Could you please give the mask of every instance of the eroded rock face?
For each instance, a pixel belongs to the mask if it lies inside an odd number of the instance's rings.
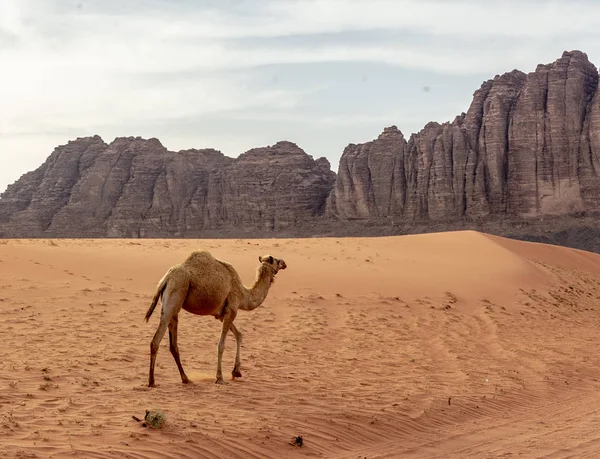
[[[395,125],[385,129],[376,140],[359,145],[352,144],[346,147],[341,160],[335,187],[329,197],[327,204],[329,211],[334,209],[337,216],[343,219],[368,219],[374,217],[383,217],[394,213],[401,212],[405,201],[405,182],[404,159],[407,143],[402,134]]]
[[[474,95],[470,108],[447,124],[430,123],[407,140],[395,126],[385,128],[378,138],[364,144],[347,146],[340,161],[337,178],[325,157],[315,160],[291,142],[281,142],[269,147],[253,149],[234,159],[212,149],[170,152],[157,139],[119,138],[107,145],[99,136],[78,139],[56,149],[40,168],[27,174],[7,189],[0,199],[0,236],[31,237],[47,236],[78,237],[187,237],[245,235],[254,237],[289,229],[288,234],[304,235],[328,233],[347,232],[353,220],[378,224],[424,224],[441,229],[439,222],[479,221],[487,217],[513,219],[600,212],[600,95],[597,70],[584,53],[575,50],[529,74],[515,70],[483,83]]]
[[[585,210],[586,206],[581,191],[581,177],[590,173],[582,162],[583,157],[582,137],[591,103],[598,86],[598,72],[583,53],[564,53],[561,59],[550,65],[541,65],[527,78],[527,82],[515,106],[509,138],[511,145],[511,154],[509,160],[510,200],[510,210],[524,214],[558,214]]]
[[[273,146],[251,150],[234,160],[215,150],[190,150],[170,152],[156,139],[118,138],[108,146],[98,137],[78,139],[58,148],[39,169],[24,176],[4,193],[0,202],[0,223],[3,236],[122,237],[155,237],[200,235],[204,230],[236,227],[256,232],[264,229],[275,230],[312,218],[323,211],[325,202],[336,178],[325,158],[315,161],[292,142],[280,142]]]
[[[216,185],[210,188],[210,203],[220,203],[216,209],[219,218],[213,219],[217,227],[232,227],[265,230],[270,231],[302,223],[321,214],[327,197],[336,178],[325,157],[315,161],[296,145],[290,142],[280,142],[270,147],[252,149],[236,158],[230,165],[214,174]]]
[[[107,147],[100,137],[96,136],[88,138],[80,138],[55,149],[42,166],[36,170],[23,175],[15,184],[9,186],[6,191],[2,194],[0,202],[0,232],[5,234],[25,237],[30,236],[38,236],[47,232],[56,213],[66,205],[71,199],[73,188],[86,173],[93,163],[97,155]]]
[[[591,209],[600,209],[600,194],[599,190],[600,164],[600,90],[597,90],[592,100],[584,123],[581,141],[581,152],[579,162],[580,186],[582,199],[586,208]]]
[[[598,93],[598,71],[583,52],[566,52],[553,64],[540,66],[529,75],[515,70],[486,82],[476,91],[470,109],[449,124],[430,123],[406,142],[395,127],[389,128],[376,140],[362,145],[349,145],[341,158],[337,183],[328,202],[327,214],[342,219],[388,218],[415,221],[479,218],[492,214],[502,214],[520,216],[557,215],[600,210],[600,97]],[[395,142],[381,139],[392,132]]]

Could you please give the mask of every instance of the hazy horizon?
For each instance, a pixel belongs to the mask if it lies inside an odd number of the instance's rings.
[[[582,50],[597,67],[600,63],[600,43],[597,39],[600,22],[600,5],[590,1],[553,1],[527,0],[484,5],[474,1],[350,0],[210,0],[202,1],[180,0],[4,0],[0,5],[0,59],[3,64],[0,114],[1,192],[24,173],[39,167],[56,147],[78,137],[100,135],[108,144],[116,137],[156,137],[168,150],[214,148],[233,158],[250,149],[286,140],[295,143],[313,157],[328,157],[334,172],[345,145],[373,140],[386,126],[395,125],[408,137],[430,121],[447,122],[468,109],[473,94],[485,80],[514,69],[530,73],[539,64],[553,63],[565,50]]]

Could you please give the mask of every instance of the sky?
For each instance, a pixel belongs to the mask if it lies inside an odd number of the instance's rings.
[[[376,138],[385,126],[395,125],[408,137],[430,121],[445,122],[467,110],[475,90],[486,80],[510,70],[534,71],[537,64],[554,62],[566,50],[583,50],[597,67],[600,63],[600,2],[572,0],[467,1],[357,0],[0,0],[0,192],[24,173],[40,166],[54,148],[78,137],[99,134],[107,143],[121,136],[157,137],[167,149],[214,148],[233,158],[251,148],[273,144],[281,140],[293,141],[315,158],[327,156],[336,172],[343,149],[350,143],[362,143]]]

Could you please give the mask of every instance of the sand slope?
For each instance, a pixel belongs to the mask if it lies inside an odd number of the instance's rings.
[[[1,457],[258,458],[270,457],[395,458],[598,457],[600,444],[597,422],[600,417],[600,360],[597,348],[600,306],[600,256],[564,248],[518,242],[471,232],[385,238],[236,241],[114,240],[0,241],[0,312],[4,324],[0,352],[0,453]],[[146,388],[150,342],[159,320],[156,312],[148,324],[142,321],[158,281],[168,267],[199,247],[233,263],[246,283],[251,284],[259,255],[269,253],[285,259],[289,269],[280,273],[264,305],[252,312],[240,312],[235,322],[244,334],[242,353],[242,379],[221,387],[214,384],[219,321],[180,313],[179,343],[183,364],[195,385],[182,386],[165,338],[158,355],[156,390]],[[145,409],[162,409],[169,418],[163,430],[146,430],[131,418],[144,416]],[[236,343],[229,335],[224,357],[224,373],[231,373]],[[305,443],[301,449],[287,444],[295,435],[302,435]]]

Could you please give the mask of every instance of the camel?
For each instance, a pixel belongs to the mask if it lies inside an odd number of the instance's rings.
[[[186,384],[191,382],[186,375],[181,364],[177,342],[178,315],[181,309],[197,315],[206,316],[211,315],[222,322],[222,330],[218,344],[216,384],[228,384],[222,377],[222,356],[228,331],[232,330],[237,346],[232,378],[241,377],[240,351],[242,334],[233,323],[239,309],[250,311],[255,309],[264,302],[279,270],[287,268],[285,261],[269,255],[258,257],[260,264],[257,268],[256,278],[250,289],[244,286],[236,270],[227,262],[216,259],[208,251],[193,251],[184,262],[171,267],[158,283],[156,293],[144,319],[148,322],[159,300],[163,299],[159,326],[151,342],[150,369],[148,387],[155,387],[154,369],[159,345],[167,329],[169,330],[170,350],[179,370],[182,382]]]

